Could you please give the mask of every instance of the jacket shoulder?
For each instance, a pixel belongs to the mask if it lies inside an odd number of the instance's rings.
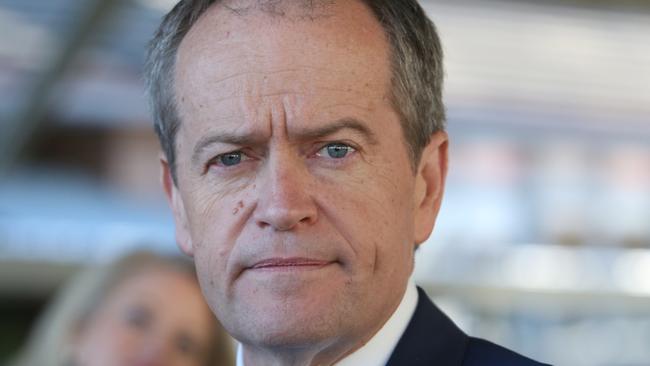
[[[468,336],[459,328],[441,310],[437,308],[422,289],[418,287],[418,303],[415,311],[406,329],[402,335],[388,361],[387,366],[496,366],[540,366],[544,365],[488,341]]]
[[[465,366],[541,366],[547,365],[535,361],[489,341],[473,337],[469,337],[462,365]]]

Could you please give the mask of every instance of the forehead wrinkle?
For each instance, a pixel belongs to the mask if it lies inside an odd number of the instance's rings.
[[[341,91],[346,89],[342,87],[337,88],[328,85],[326,81],[317,79],[313,75],[321,71],[329,73],[340,73],[340,70],[324,67],[300,65],[301,66],[284,67],[280,67],[265,69],[250,69],[230,75],[221,77],[214,80],[210,80],[210,84],[218,86],[219,83],[230,81],[234,83],[238,81],[232,79],[242,78],[241,82],[237,84],[244,86],[240,90],[244,89],[248,94],[257,92],[261,96],[272,96],[284,93],[291,93],[296,90],[300,90],[307,94],[313,94],[316,90],[333,91]],[[273,90],[272,94],[264,91],[269,88]],[[309,76],[306,78],[302,77],[305,75]]]
[[[243,71],[228,75],[221,76],[216,78],[212,80],[209,80],[210,84],[217,84],[231,80],[236,78],[250,75],[257,76],[266,77],[288,73],[301,71],[303,69],[306,71],[331,71],[335,72],[337,70],[330,70],[325,67],[320,67],[303,65],[294,67],[266,70],[254,70],[248,69]]]
[[[181,94],[178,99],[182,102],[188,100],[193,104],[204,105],[208,103],[219,103],[231,99],[246,97],[253,97],[260,98],[287,95],[314,95],[319,93],[328,92],[338,93],[343,92],[352,92],[351,87],[333,87],[317,80],[299,81],[297,85],[289,86],[285,84],[296,84],[286,82],[287,78],[282,74],[301,71],[328,70],[330,69],[306,66],[285,68],[267,71],[247,70],[224,76],[211,80],[205,77],[189,80],[185,83],[189,88],[180,88],[193,90],[200,89],[223,91],[219,93],[207,93],[206,100],[195,100],[197,93]],[[281,89],[276,88],[275,78],[283,80]],[[360,88],[356,93],[362,94],[368,93]],[[300,80],[298,74],[293,80]],[[256,77],[246,78],[251,75]]]
[[[264,93],[260,94],[256,96],[261,98],[283,96],[302,96],[315,94],[313,92],[299,91],[293,91],[281,90],[276,92]],[[250,96],[250,93],[237,93],[224,96],[210,99],[210,102],[215,103],[219,103],[233,99],[237,99]],[[363,109],[367,111],[371,109],[366,107],[352,103],[335,103],[328,105],[324,106],[324,108],[331,108],[339,106],[348,106]],[[333,88],[320,87],[317,88],[327,92],[349,92],[343,88]],[[363,91],[359,91],[358,94],[367,95]]]
[[[365,106],[360,104],[356,104],[351,102],[344,103],[346,102],[342,102],[340,103],[332,103],[319,106],[322,110],[336,109],[337,108],[346,107],[351,108],[358,109],[364,112],[372,112],[374,109],[370,106]]]
[[[233,99],[238,100],[242,98],[250,97],[261,98],[261,99],[282,96],[312,96],[318,92],[312,91],[279,90],[274,92],[262,93],[256,95],[245,92],[235,92],[228,95],[216,97],[211,97],[208,102],[216,104],[228,101]],[[343,102],[337,103],[336,102],[320,106],[321,109],[329,109],[339,107],[351,107],[371,112],[372,108],[351,102],[347,103]],[[351,91],[344,88],[324,87],[318,87],[318,91],[334,93],[350,92]],[[212,119],[222,120],[236,117],[236,115],[228,117],[209,117]],[[359,90],[355,94],[364,95],[368,95],[368,91]],[[388,99],[385,95],[381,95],[381,98]]]
[[[285,95],[281,98],[281,102],[279,108],[273,106],[270,111],[269,120],[271,130],[272,130],[273,124],[274,119],[277,118],[279,126],[277,127],[282,127],[282,136],[289,136],[289,122],[288,118],[290,109],[289,105],[291,104],[288,99],[292,96],[287,94],[281,93]],[[274,117],[274,111],[277,111]]]

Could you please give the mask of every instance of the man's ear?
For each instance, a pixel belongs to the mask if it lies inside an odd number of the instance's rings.
[[[160,159],[161,165],[161,183],[168,201],[173,213],[175,224],[176,241],[180,249],[188,256],[193,256],[194,252],[189,229],[189,225],[186,214],[182,197],[172,177],[171,168],[165,158],[162,155]]]
[[[448,135],[443,131],[439,131],[432,136],[430,141],[427,146],[423,149],[416,173],[415,192],[415,219],[414,234],[416,246],[425,241],[430,235],[432,231],[441,205],[444,189],[448,166]]]

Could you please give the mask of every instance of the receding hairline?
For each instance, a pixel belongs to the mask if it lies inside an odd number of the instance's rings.
[[[256,21],[265,20],[287,24],[298,24],[304,22],[314,22],[328,19],[337,15],[335,11],[337,4],[346,4],[355,3],[364,8],[377,25],[377,29],[385,40],[390,49],[390,43],[386,36],[385,30],[367,3],[362,0],[257,0],[244,1],[239,0],[217,0],[207,7],[185,33],[179,43],[175,53],[177,58],[187,39],[195,36],[196,31],[209,17],[212,22],[218,22],[220,28],[227,32],[228,22],[234,20],[241,20],[254,17]],[[238,7],[230,4],[242,2],[255,4],[248,6],[242,6]]]
[[[225,0],[221,1],[216,1],[214,5],[219,6],[238,16],[243,16],[255,13],[261,13],[275,17],[295,17],[298,19],[308,19],[313,20],[324,16],[328,16],[332,5],[338,0],[302,0],[298,1],[292,0]]]

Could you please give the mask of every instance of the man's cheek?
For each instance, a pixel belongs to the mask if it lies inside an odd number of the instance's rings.
[[[222,293],[222,289],[227,278],[227,267],[229,251],[221,245],[222,243],[205,243],[199,250],[199,254],[196,256],[197,260],[196,264],[199,277],[205,294],[209,298]]]
[[[195,233],[201,230],[208,230],[225,219],[225,211],[227,211],[227,207],[234,207],[235,203],[231,202],[231,199],[226,199],[224,195],[215,194],[209,190],[196,190],[190,200],[192,204],[188,209],[188,216]]]
[[[373,184],[373,175],[368,172],[357,164],[357,166],[351,168],[338,170],[326,169],[319,171],[312,171],[312,177],[311,194],[318,197],[322,197],[328,200],[339,200],[345,202],[351,199],[363,201],[367,198],[369,192],[372,192],[375,188]]]

